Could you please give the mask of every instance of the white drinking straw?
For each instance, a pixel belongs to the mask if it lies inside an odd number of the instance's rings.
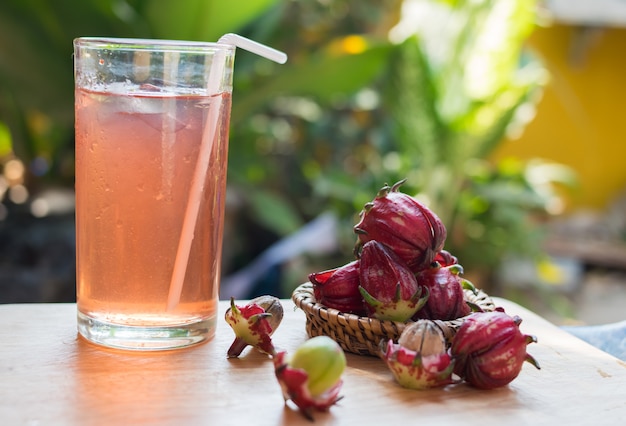
[[[222,36],[218,41],[219,44],[229,44],[251,52],[271,60],[280,64],[284,64],[287,60],[287,55],[283,52],[236,34],[229,33]]]
[[[209,168],[210,158],[217,132],[217,125],[222,105],[222,95],[212,97],[208,110],[207,120],[203,132],[199,154],[193,176],[173,270],[169,291],[167,305],[167,310],[174,310],[179,303],[193,239],[207,172]],[[224,35],[218,40],[218,44],[225,44],[241,48],[281,64],[285,63],[287,59],[287,54],[239,35],[230,33]],[[211,95],[219,93],[220,83],[224,72],[225,54],[220,48],[216,53],[212,61],[207,84],[207,94]]]

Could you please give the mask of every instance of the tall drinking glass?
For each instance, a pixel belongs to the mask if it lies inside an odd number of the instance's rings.
[[[219,284],[226,184],[228,137],[235,47],[224,44],[152,40],[80,38],[74,41],[75,69],[77,285],[78,332],[91,342],[115,348],[143,350],[171,349],[196,344],[211,338],[215,332]]]

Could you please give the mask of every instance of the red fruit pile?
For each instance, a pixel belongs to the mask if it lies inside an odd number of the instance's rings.
[[[378,193],[372,202],[366,204],[360,215],[360,220],[353,228],[358,237],[354,252],[356,260],[335,269],[309,274],[309,280],[313,285],[316,301],[323,305],[340,311],[379,319],[403,322],[420,319],[451,320],[468,315],[471,310],[464,297],[464,288],[474,288],[471,284],[460,276],[463,270],[455,257],[443,249],[447,230],[436,214],[414,198],[398,191],[404,180],[392,186],[385,185]]]
[[[312,283],[316,302],[339,311],[378,319],[405,322],[424,320],[451,320],[463,318],[463,323],[443,354],[451,360],[456,377],[478,388],[489,389],[506,385],[518,375],[525,360],[539,368],[538,364],[526,351],[526,345],[536,341],[535,337],[522,334],[519,329],[520,318],[509,316],[503,312],[482,312],[480,308],[465,299],[466,290],[477,291],[472,284],[461,277],[463,269],[455,256],[443,249],[446,237],[446,228],[437,216],[424,205],[409,195],[398,191],[404,180],[392,186],[385,185],[371,202],[366,204],[354,229],[358,237],[354,252],[356,259],[338,268],[310,274],[308,279]],[[399,364],[394,354],[402,349],[397,344],[382,358],[394,365]],[[423,376],[423,370],[414,366],[420,363],[411,361],[402,371],[415,371]],[[413,350],[416,359],[421,360],[421,355]],[[450,383],[447,377],[437,383]]]

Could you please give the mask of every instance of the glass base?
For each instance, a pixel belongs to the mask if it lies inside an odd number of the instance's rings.
[[[216,317],[194,322],[169,326],[157,326],[147,327],[122,325],[105,322],[78,312],[77,318],[78,324],[78,331],[84,338],[93,343],[111,348],[140,351],[152,351],[167,350],[183,348],[198,344],[210,339],[215,335]]]

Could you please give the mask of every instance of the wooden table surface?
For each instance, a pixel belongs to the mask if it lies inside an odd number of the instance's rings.
[[[77,337],[75,304],[0,305],[0,425],[255,425],[311,424],[289,405],[285,405],[269,358],[248,348],[239,359],[226,359],[226,351],[233,338],[233,332],[221,317],[218,322],[217,337],[208,343],[188,349],[165,352],[137,353],[101,349]],[[626,364],[572,336],[527,310],[508,301],[495,298],[496,303],[504,307],[509,314],[519,314],[523,319],[521,331],[538,336],[539,343],[529,345],[529,352],[540,362],[542,369],[538,371],[526,363],[519,377],[506,387],[482,392],[464,384],[428,391],[415,391],[399,388],[379,358],[348,354],[341,401],[327,413],[316,414],[314,423],[337,425],[413,424],[430,425],[626,425]],[[295,309],[292,301],[285,301],[285,319],[274,336],[275,346],[291,352],[306,339],[304,312]],[[223,301],[220,306],[220,318],[228,305]]]

